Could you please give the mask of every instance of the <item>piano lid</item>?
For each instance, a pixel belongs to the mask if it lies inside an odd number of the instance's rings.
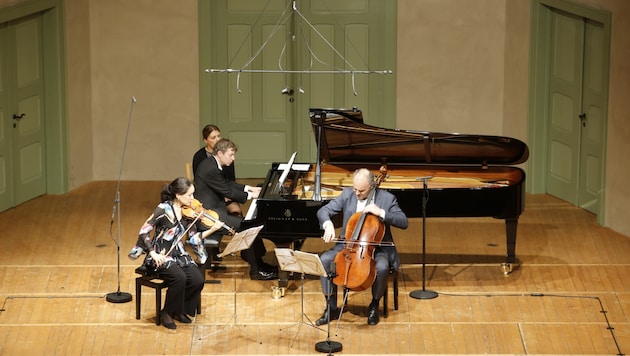
[[[318,132],[321,124],[321,146],[320,153],[322,161],[331,164],[381,163],[385,159],[387,164],[436,164],[490,166],[495,165],[512,165],[525,162],[528,157],[528,146],[523,142],[514,138],[495,136],[487,136],[470,134],[440,133],[381,128],[364,124],[361,111],[356,109],[315,109],[310,109],[310,119],[317,144]]]

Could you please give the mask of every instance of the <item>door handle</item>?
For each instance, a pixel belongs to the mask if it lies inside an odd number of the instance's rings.
[[[24,113],[19,114],[21,115],[13,114],[13,120],[15,120],[15,122],[13,124],[13,128],[16,128],[17,126],[17,122],[19,122],[26,114]]]
[[[583,127],[586,127],[586,114],[584,113],[582,113],[578,115],[581,121]]]

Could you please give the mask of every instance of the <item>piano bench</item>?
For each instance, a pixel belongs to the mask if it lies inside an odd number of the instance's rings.
[[[218,261],[214,258],[215,252],[217,252],[220,245],[223,235],[216,233],[209,236],[204,239],[204,246],[206,250],[208,257],[205,263],[199,267],[204,277],[205,283],[210,284],[219,284],[222,282],[220,280],[210,279],[206,279],[206,270],[210,270],[213,271],[219,268],[218,265],[220,261]]]
[[[398,271],[391,267],[389,271],[388,279],[392,279],[393,284],[394,306],[394,310],[398,310]],[[383,296],[383,315],[386,319],[388,316],[388,299],[389,281],[385,288],[385,292]],[[344,290],[344,300],[347,301],[346,295],[349,290]]]
[[[156,326],[161,324],[161,317],[160,313],[161,309],[162,289],[167,288],[166,284],[167,283],[160,279],[159,274],[151,273],[144,265],[136,268],[135,273],[140,274],[136,279],[136,319],[140,319],[141,313],[141,304],[142,286],[143,286],[155,289],[156,322]],[[197,314],[201,314],[201,306],[200,303],[197,307]]]

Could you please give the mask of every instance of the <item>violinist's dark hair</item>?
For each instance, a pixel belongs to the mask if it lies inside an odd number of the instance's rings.
[[[213,155],[215,155],[219,152],[226,152],[230,149],[233,149],[235,153],[236,151],[237,153],[238,148],[235,143],[228,139],[222,138],[222,139],[215,143],[215,145],[213,149]]]
[[[182,195],[186,194],[188,190],[193,184],[190,180],[184,177],[178,177],[169,184],[165,184],[161,193],[161,201],[170,201],[174,200],[177,194]]]

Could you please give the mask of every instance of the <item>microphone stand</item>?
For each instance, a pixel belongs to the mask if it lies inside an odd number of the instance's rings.
[[[121,278],[120,275],[120,250],[121,228],[120,197],[120,188],[121,178],[127,142],[133,109],[133,107],[136,102],[135,97],[132,97],[127,129],[123,149],[120,169],[118,179],[115,198],[112,213],[112,218],[110,224],[110,235],[111,233],[111,227],[114,221],[114,217],[117,212],[117,239],[116,243],[117,247],[117,264],[118,286],[117,291],[106,294],[106,301],[113,303],[124,303],[129,302],[133,299],[130,293],[120,291]]]
[[[335,264],[333,261],[332,267],[332,271],[328,273],[327,277],[329,285],[328,289],[327,302],[327,314],[328,318],[327,329],[327,336],[326,340],[317,342],[315,346],[316,351],[329,354],[341,351],[343,347],[341,343],[336,341],[330,340],[331,309],[330,302],[333,280],[337,276],[336,271]]]
[[[438,296],[437,292],[430,290],[425,290],[425,276],[426,254],[426,207],[428,200],[428,189],[427,180],[433,177],[429,176],[427,177],[420,177],[423,181],[423,188],[422,211],[423,216],[422,223],[422,290],[415,290],[410,293],[410,297],[417,299],[432,299]]]
[[[315,175],[314,187],[313,198],[312,196],[313,201],[322,201],[321,194],[321,156],[321,138],[322,132],[323,118],[326,114],[323,112],[316,113],[317,129],[317,157]]]

